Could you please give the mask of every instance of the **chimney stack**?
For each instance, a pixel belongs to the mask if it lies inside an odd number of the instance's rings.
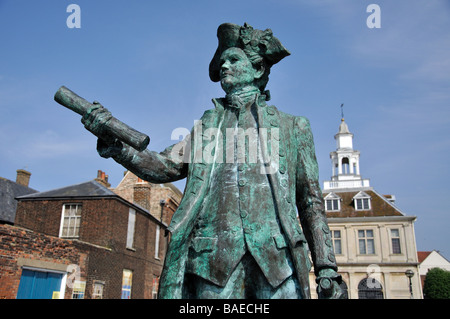
[[[16,183],[27,187],[29,186],[29,182],[31,174],[31,173],[27,171],[22,169],[18,169],[17,172]]]
[[[106,187],[108,188],[112,185],[109,183],[108,182],[108,175],[105,175],[105,172],[98,170],[97,176],[98,177],[94,180],[100,183]]]
[[[151,185],[148,183],[135,183],[133,189],[133,201],[140,206],[150,212],[151,208],[151,202],[150,198],[151,192]]]

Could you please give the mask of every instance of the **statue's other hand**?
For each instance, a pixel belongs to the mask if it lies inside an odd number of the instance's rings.
[[[97,141],[97,151],[100,156],[104,158],[108,158],[116,156],[120,154],[123,147],[123,144],[117,139],[112,139],[108,141],[105,140],[101,138],[100,137]]]
[[[344,293],[341,289],[340,284],[342,280],[341,276],[331,269],[324,269],[319,272],[319,275],[316,280],[317,285],[317,291],[319,299],[341,299],[345,298]]]

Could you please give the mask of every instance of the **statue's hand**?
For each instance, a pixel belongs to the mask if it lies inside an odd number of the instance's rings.
[[[331,269],[323,269],[319,271],[319,275],[316,279],[316,283],[318,284],[317,288],[317,292],[320,299],[344,299],[344,294],[340,286],[341,280],[342,282],[341,276]]]
[[[105,127],[112,117],[112,114],[98,102],[94,100],[92,107],[90,107],[82,117],[81,121],[84,125],[86,129],[98,137],[103,137],[101,138],[105,139],[109,138],[105,134]]]
[[[97,146],[97,150],[100,156],[106,158],[113,157],[120,154],[123,146],[121,142],[116,138],[110,135],[106,134],[104,129],[108,122],[112,117],[111,113],[98,102],[94,101],[92,107],[88,109],[86,113],[82,117],[81,121],[84,125],[86,129],[98,137]]]

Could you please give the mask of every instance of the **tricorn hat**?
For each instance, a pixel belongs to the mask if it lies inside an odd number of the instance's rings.
[[[242,48],[247,55],[257,55],[263,58],[269,67],[277,63],[282,59],[290,54],[290,53],[273,34],[270,29],[262,30],[253,29],[251,26],[246,23],[242,26],[230,23],[224,23],[219,26],[217,31],[218,43],[218,47],[212,60],[209,66],[209,74],[212,81],[217,83],[220,79],[220,58],[223,52],[227,49],[233,47]]]

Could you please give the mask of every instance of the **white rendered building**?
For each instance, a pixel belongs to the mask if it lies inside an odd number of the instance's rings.
[[[362,178],[360,170],[360,152],[353,149],[353,136],[343,118],[339,127],[339,132],[335,136],[337,149],[330,153],[332,165],[332,173],[331,180],[324,182],[323,195],[337,263],[343,279],[343,287],[347,292],[349,299],[401,299],[412,298],[419,299],[423,298],[418,265],[417,251],[414,230],[415,216],[406,216],[395,204],[395,197],[391,195],[382,195],[370,186],[370,180]],[[311,275],[311,292],[315,294],[315,277]],[[405,272],[410,270],[413,275],[410,279]]]

